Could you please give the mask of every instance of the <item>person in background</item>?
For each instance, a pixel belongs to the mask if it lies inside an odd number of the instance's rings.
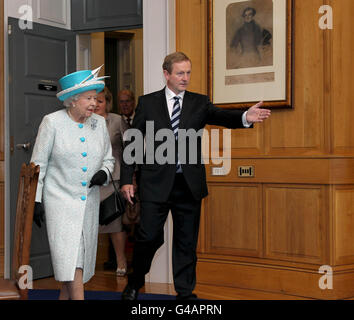
[[[135,96],[133,92],[129,90],[122,90],[118,92],[118,104],[119,108],[118,109],[124,120],[128,125],[128,128],[130,128],[132,124],[134,118],[135,112]]]
[[[110,112],[112,109],[112,94],[106,86],[103,91],[98,94],[97,99],[97,103],[95,113],[104,117],[105,118],[112,146],[112,152],[115,159],[115,166],[112,174],[116,187],[119,188],[120,170],[123,148],[123,136],[122,138],[124,124],[121,116]],[[112,242],[115,255],[117,269],[116,270],[116,276],[125,276],[127,271],[127,261],[125,253],[126,233],[122,224],[122,215],[109,224],[100,226],[99,229],[99,233],[109,233]],[[100,201],[106,200],[114,191],[114,188],[112,182],[107,186],[100,186]]]
[[[97,93],[103,90],[104,85],[103,77],[97,78],[100,68],[93,71],[89,70],[78,71],[67,75],[59,80],[62,90],[56,95],[64,104],[65,108],[45,116],[40,125],[33,151],[31,161],[40,166],[40,172],[36,195],[34,215],[34,220],[40,227],[44,212],[55,279],[62,283],[59,299],[64,300],[84,300],[84,284],[94,275],[96,258],[98,232],[99,196],[99,186],[109,184],[109,171],[114,169],[114,160],[109,136],[104,118],[95,114]]]

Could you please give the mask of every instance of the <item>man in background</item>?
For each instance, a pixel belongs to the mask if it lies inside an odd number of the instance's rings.
[[[135,113],[135,97],[133,92],[129,90],[122,90],[118,92],[118,110],[127,124],[131,127]]]

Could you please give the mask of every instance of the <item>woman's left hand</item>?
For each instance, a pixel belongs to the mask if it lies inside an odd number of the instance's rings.
[[[99,171],[95,173],[90,182],[89,188],[90,188],[95,185],[99,186],[103,185],[106,181],[107,179],[107,175],[105,171],[103,170],[99,170]]]

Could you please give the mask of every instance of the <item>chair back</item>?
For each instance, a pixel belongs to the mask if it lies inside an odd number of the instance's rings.
[[[23,266],[29,265],[30,255],[30,250],[34,209],[36,192],[40,169],[38,165],[36,166],[33,162],[28,165],[23,163],[21,168],[19,182],[15,224],[13,254],[12,258],[11,279],[15,280],[17,284],[18,284],[23,271],[19,272],[20,267]],[[26,299],[29,290],[25,289],[20,291],[22,299]]]

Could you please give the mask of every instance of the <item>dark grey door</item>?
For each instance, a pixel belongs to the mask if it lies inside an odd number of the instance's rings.
[[[11,33],[9,37],[9,82],[10,152],[10,173],[11,177],[10,186],[11,238],[13,234],[19,172],[22,162],[28,163],[30,160],[39,125],[44,115],[63,108],[55,94],[60,90],[58,79],[76,69],[76,37],[73,32],[62,29],[34,23],[32,30],[21,30],[17,19],[9,18],[9,25],[11,25]],[[34,279],[51,276],[53,274],[45,225],[40,228],[33,223],[30,265],[32,266]],[[11,239],[11,252],[13,244]]]
[[[82,30],[87,30],[102,29],[111,30],[141,28],[143,23],[142,6],[142,0],[71,0],[71,8],[72,16],[71,25],[72,29],[77,31]]]

